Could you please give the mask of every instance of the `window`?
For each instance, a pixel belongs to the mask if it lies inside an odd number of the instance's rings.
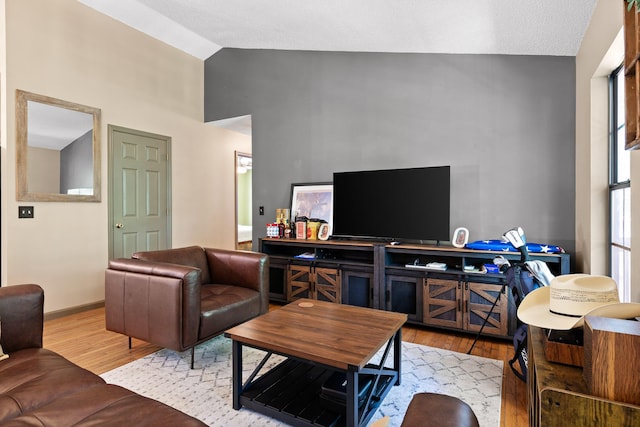
[[[609,103],[610,107],[609,136],[610,141],[609,172],[610,179],[609,186],[610,214],[609,220],[610,228],[610,268],[611,276],[618,284],[620,300],[626,302],[630,301],[630,285],[631,223],[631,212],[630,153],[625,148],[625,108],[624,85],[624,70],[621,65],[609,76],[610,88]]]

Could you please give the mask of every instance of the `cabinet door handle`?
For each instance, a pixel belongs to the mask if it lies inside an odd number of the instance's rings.
[[[458,312],[461,312],[462,310],[462,302],[459,298],[458,300]]]
[[[468,313],[469,311],[469,302],[467,299],[465,302],[465,313]]]

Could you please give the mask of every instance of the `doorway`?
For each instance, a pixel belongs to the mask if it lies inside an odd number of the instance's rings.
[[[235,187],[236,209],[236,249],[243,250],[252,250],[252,155],[247,153],[243,153],[235,151]]]
[[[169,207],[171,203],[170,137],[109,125],[108,129],[109,141],[109,251],[110,259],[119,258],[129,258],[134,252],[171,248],[171,220]]]

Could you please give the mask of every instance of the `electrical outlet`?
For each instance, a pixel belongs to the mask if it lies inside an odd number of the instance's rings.
[[[18,218],[34,218],[34,207],[32,206],[19,206],[19,209]]]
[[[259,209],[259,215],[264,215],[264,206],[260,206]]]

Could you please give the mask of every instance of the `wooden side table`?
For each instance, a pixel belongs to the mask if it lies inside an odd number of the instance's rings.
[[[589,394],[582,368],[546,361],[543,345],[543,338],[544,330],[540,328],[529,326],[528,343],[528,356],[529,364],[527,384],[528,394],[529,425],[549,427],[558,426],[566,427],[605,426],[640,426],[640,406],[632,405],[599,398]],[[622,365],[620,369],[626,368]]]

